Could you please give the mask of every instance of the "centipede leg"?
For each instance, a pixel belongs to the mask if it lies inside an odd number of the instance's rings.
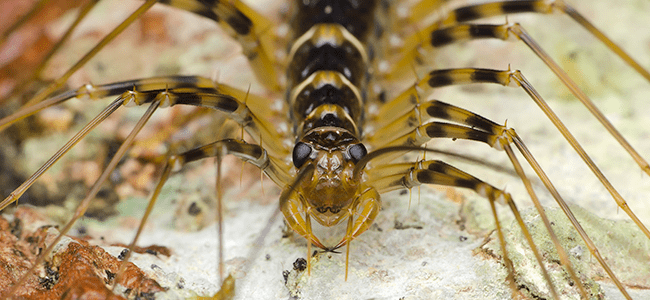
[[[133,90],[123,90],[127,89],[126,83],[117,83],[112,90],[109,86],[104,86],[99,92],[102,96],[122,92],[121,96],[88,124],[29,179],[7,197],[0,205],[3,208],[15,201],[25,192],[30,185],[91,130],[105,119],[121,105],[142,105],[151,103],[150,108],[121,146],[116,155],[109,164],[108,168],[102,173],[90,192],[82,202],[73,218],[61,232],[57,240],[64,234],[68,232],[78,218],[82,216],[101,185],[115,167],[137,134],[157,107],[184,104],[196,106],[204,106],[229,112],[231,118],[237,120],[257,136],[269,131],[264,123],[260,123],[254,114],[243,104],[239,102],[231,96],[219,93],[214,87],[198,87],[195,80],[187,87],[168,88],[170,81],[184,87],[183,82],[173,78],[164,78],[162,82],[158,79],[138,83],[141,88],[149,88],[149,90],[140,92]],[[266,170],[268,175],[279,184],[284,184],[289,176],[285,170],[285,166],[277,160],[271,159],[259,147],[245,152],[239,151],[245,160],[255,161]],[[52,104],[65,100],[78,94],[83,94],[87,92],[78,90],[71,93],[65,93],[56,99]],[[31,274],[36,267],[43,262],[46,257],[42,254],[32,268],[27,274]],[[161,89],[155,89],[157,84],[166,86]],[[17,286],[24,281],[28,275],[24,275]],[[53,248],[57,241],[48,247]],[[46,249],[45,254],[52,250]],[[15,290],[9,292],[12,296]],[[260,133],[259,129],[264,129]],[[196,156],[196,152],[191,152]]]
[[[120,24],[92,49],[87,53],[61,76],[56,80],[29,100],[26,105],[32,105],[43,101],[58,89],[62,87],[69,78],[79,69],[84,65],[93,57],[105,46],[117,36],[141,15],[157,2],[157,0],[147,0],[143,5],[134,12],[124,21]]]
[[[115,277],[114,284],[118,282],[141,233],[166,181],[173,172],[177,172],[187,163],[210,157],[216,157],[217,161],[217,179],[218,223],[219,241],[220,239],[218,266],[221,279],[224,280],[223,276],[224,270],[223,261],[222,218],[221,213],[222,190],[219,178],[221,177],[220,162],[222,157],[229,154],[234,155],[259,167],[264,171],[270,173],[277,173],[281,171],[274,168],[272,163],[266,155],[264,150],[258,146],[234,140],[222,140],[176,155],[172,155],[167,159],[160,178],[155,188],[149,201],[145,212],[141,220],[135,236],[129,245],[127,254],[121,263],[120,270]],[[222,291],[219,299],[225,299],[234,295],[234,282],[232,287]],[[277,178],[277,175],[272,175],[273,178]]]
[[[568,261],[566,254],[550,229],[550,225],[532,189],[528,180],[523,173],[509,145],[516,135],[513,131],[463,109],[434,100],[422,104],[418,109],[430,116],[457,122],[470,127],[436,122],[427,123],[417,128],[422,128],[422,131],[415,130],[412,134],[407,134],[384,146],[405,145],[418,145],[426,142],[427,138],[441,137],[469,139],[484,142],[498,149],[505,149],[517,171],[525,184],[530,195],[544,221],[545,225],[549,231],[563,263],[567,268],[576,283],[578,280]],[[515,143],[545,183],[549,191],[554,191],[552,185],[539,166],[533,162],[534,160],[523,144]],[[590,249],[596,248],[568,209],[563,209]],[[611,277],[615,278],[613,273],[596,252],[595,256]],[[565,203],[556,192],[551,192],[561,206],[566,207]],[[628,295],[617,279],[613,279],[624,294]],[[402,124],[401,118],[397,118],[394,124]],[[581,287],[581,294],[586,295],[585,291]],[[390,181],[391,179],[381,179]],[[423,139],[417,136],[425,137]],[[375,184],[381,186],[381,183]]]
[[[20,288],[28,277],[34,272],[36,268],[42,264],[47,256],[53,249],[61,238],[69,231],[77,220],[82,217],[92,200],[99,191],[100,187],[107,179],[122,157],[126,152],[138,133],[143,127],[160,104],[159,99],[152,103],[128,136],[109,163],[107,167],[102,173],[84,199],[80,203],[71,219],[47,248],[40,255],[29,270],[15,283],[14,287],[9,290],[7,295],[14,295],[18,288]],[[12,201],[3,200],[3,208]],[[12,199],[11,196],[7,198]]]
[[[22,94],[34,82],[42,80],[43,71],[53,56],[61,47],[64,44],[68,41],[75,29],[91,10],[98,2],[98,0],[93,0],[86,3],[80,10],[74,21],[67,29],[60,39],[50,48],[29,76],[28,76],[16,85],[8,96],[3,99],[0,99],[0,103],[6,102],[4,100],[13,98],[14,96]],[[40,1],[38,5],[41,5],[42,2],[48,2],[46,1]]]
[[[396,166],[408,167],[403,169],[402,173],[391,174],[387,176],[378,175],[374,181],[375,185],[383,191],[391,190],[402,187],[409,188],[423,184],[435,184],[468,188],[489,200],[498,234],[502,252],[504,256],[504,261],[509,272],[508,279],[511,289],[513,293],[518,290],[514,280],[514,269],[511,262],[508,257],[508,253],[505,246],[506,243],[502,233],[501,226],[494,204],[496,201],[509,206],[526,238],[528,244],[534,253],[538,263],[547,282],[552,296],[558,300],[558,295],[556,289],[551,280],[537,248],[530,234],[519,213],[519,211],[512,198],[509,194],[441,161],[423,161],[412,164],[405,163]],[[586,293],[583,287],[581,293],[586,296]],[[579,282],[578,286],[583,286]]]
[[[275,140],[282,138],[282,133],[271,129],[273,126],[269,123],[268,118],[277,117],[277,112],[268,109],[268,103],[258,96],[249,95],[245,92],[229,86],[216,83],[209,79],[196,76],[166,76],[132,80],[95,86],[88,84],[78,89],[58,94],[35,105],[24,107],[18,111],[0,120],[0,130],[4,130],[17,121],[27,117],[46,108],[59,104],[70,99],[89,96],[92,100],[125,93],[143,93],[155,98],[156,94],[166,91],[172,93],[178,92],[180,97],[186,99],[193,95],[201,98],[200,93],[213,100],[186,101],[178,104],[185,104],[215,108],[230,113],[235,113],[230,117],[244,126],[244,127],[254,139]],[[270,143],[267,148],[273,153],[279,155],[287,154],[288,150]],[[219,103],[208,103],[216,99],[220,98]],[[240,102],[235,99],[246,99],[246,104]]]
[[[618,192],[611,184],[589,156],[565,126],[527,80],[523,76],[520,71],[513,71],[509,70],[501,71],[486,69],[449,69],[432,71],[429,75],[418,83],[418,87],[437,87],[458,84],[478,83],[482,82],[487,83],[495,83],[507,86],[513,85],[523,88],[524,90],[543,111],[553,123],[600,181],[607,189],[615,201],[630,217],[645,235],[650,239],[650,232],[640,220],[636,216],[628,206],[626,202]],[[431,113],[431,117],[441,117],[439,116]],[[414,92],[409,90],[404,95]]]
[[[241,1],[208,1],[202,0],[180,1],[171,1],[168,0],[159,2],[167,5],[188,11],[213,20],[226,29],[229,34],[241,44],[245,55],[249,60],[254,71],[261,82],[272,90],[279,90],[280,86],[278,80],[275,69],[274,51],[270,33],[271,23],[266,18],[253,10]]]
[[[562,82],[583,104],[591,113],[623,147],[646,174],[650,175],[650,165],[629,143],[594,104],[593,102],[553,60],[518,23],[501,25],[473,24],[466,24],[462,22],[500,15],[531,12],[548,14],[558,10],[568,15],[586,29],[648,81],[650,81],[650,73],[574,9],[562,1],[558,0],[554,2],[536,1],[512,1],[485,3],[459,8],[452,11],[439,23],[433,24],[410,37],[404,43],[408,53],[413,52],[428,51],[420,47],[433,48],[440,48],[450,44],[473,39],[485,39],[489,38],[505,40],[516,39],[523,41],[556,75]],[[414,59],[409,55],[405,55],[395,66],[395,70],[388,72],[387,78],[404,73],[404,69]]]

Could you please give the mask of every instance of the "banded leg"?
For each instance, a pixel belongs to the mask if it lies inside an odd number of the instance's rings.
[[[179,104],[185,104],[216,109],[227,113],[236,121],[245,128],[256,141],[263,140],[269,141],[282,139],[282,133],[275,129],[268,120],[277,118],[280,113],[269,109],[268,100],[231,87],[226,85],[218,84],[206,78],[194,76],[170,76],[126,81],[96,86],[88,84],[76,90],[69,91],[50,98],[35,105],[24,107],[11,115],[0,120],[0,130],[4,130],[10,125],[43,109],[63,102],[73,98],[88,97],[95,99],[118,95],[132,99],[124,103],[125,105],[140,104],[150,102],[158,95],[165,92],[170,101],[164,101],[163,106]],[[280,155],[288,153],[288,150],[271,143],[268,147],[272,153]],[[244,99],[245,104],[241,102],[235,99]]]
[[[242,103],[228,95],[218,93],[215,89],[208,89],[191,87],[185,88],[181,87],[171,90],[165,89],[140,92],[127,90],[117,99],[87,125],[69,141],[53,156],[27,180],[0,203],[0,210],[17,200],[36,180],[96,126],[104,120],[121,105],[139,105],[155,102],[164,107],[179,104],[206,107],[226,112],[230,117],[245,127],[254,138],[261,137],[265,140],[277,140],[278,133],[273,131],[258,118]],[[288,152],[280,143],[270,143],[269,148],[281,153]],[[120,92],[127,87],[123,84],[118,84],[115,90]],[[106,88],[99,92],[104,93],[111,90]]]
[[[551,282],[550,277],[543,263],[542,258],[512,198],[509,194],[441,161],[430,160],[413,163],[391,164],[377,171],[371,170],[371,178],[369,182],[383,192],[403,188],[409,189],[422,184],[433,184],[469,188],[489,200],[496,226],[504,261],[509,273],[508,280],[513,292],[518,290],[514,280],[514,269],[509,259],[505,241],[495,206],[495,201],[509,206],[515,217],[519,226],[524,234],[527,242],[534,254],[553,297],[559,299],[555,287]],[[578,286],[583,297],[587,297],[584,288],[572,268],[568,259],[548,223],[547,227],[557,247],[561,257],[567,259],[562,261]],[[543,209],[539,214],[546,218]],[[387,169],[393,172],[386,173]]]
[[[579,224],[549,180],[513,129],[498,125],[484,118],[462,109],[436,101],[426,104],[432,104],[438,109],[430,110],[431,116],[458,122],[464,125],[460,125],[440,122],[432,122],[419,126],[413,131],[382,146],[378,152],[391,147],[401,148],[404,144],[406,149],[416,150],[410,146],[417,146],[427,142],[431,138],[444,137],[453,139],[457,138],[480,141],[485,143],[496,149],[505,150],[523,181],[540,215],[544,215],[543,210],[533,191],[530,183],[524,174],[514,154],[510,148],[510,144],[514,142],[554,197],[591,251],[624,295],[628,295],[623,286],[599,254],[595,246]],[[556,241],[556,247],[561,257],[567,256]],[[562,258],[563,264],[568,266],[568,258]],[[382,186],[387,185],[384,181],[375,185]],[[385,180],[398,180],[393,177]],[[545,224],[550,231],[550,224]],[[576,282],[578,277],[573,276]]]
[[[217,299],[227,299],[218,297],[234,296],[234,287],[226,288],[229,285],[234,285],[234,279],[230,276],[224,280],[223,260],[222,219],[222,193],[220,185],[220,169],[221,159],[226,155],[233,155],[258,167],[280,186],[284,185],[290,180],[286,165],[282,165],[277,159],[270,158],[265,150],[258,145],[250,144],[238,140],[227,139],[208,144],[177,155],[172,155],[167,159],[161,176],[148,203],[146,210],[141,220],[135,236],[129,246],[127,254],[121,263],[120,270],[116,275],[114,282],[117,282],[121,275],[140,236],[150,214],[166,181],[173,172],[180,171],[183,166],[188,163],[206,158],[213,157],[217,157],[217,186],[219,245],[219,269],[220,279],[224,281],[221,291],[216,295]]]
[[[231,30],[227,30],[243,44],[243,48],[248,50],[246,54],[251,60],[254,70],[263,74],[274,74],[273,61],[268,53],[272,53],[270,38],[265,36],[270,26],[269,22],[239,1],[224,3],[216,2],[212,5],[207,2],[199,2],[191,0],[181,0],[177,1],[171,1],[170,5],[176,4],[182,9],[187,9],[191,12],[196,12],[200,15],[205,16],[217,21],[222,20],[228,20],[223,22]],[[120,24],[62,75],[32,98],[27,103],[31,105],[42,101],[64,85],[66,81],[100,51],[104,47],[153,5],[158,0],[149,0]],[[257,73],[260,80],[266,84],[277,90],[278,86],[276,76],[261,76]],[[261,28],[252,28],[256,24]]]
[[[592,171],[609,192],[616,202],[628,215],[650,240],[650,232],[636,216],[628,206],[626,202],[618,192],[611,184],[582,147],[542,98],[520,72],[507,70],[503,71],[484,69],[451,69],[432,71],[427,77],[421,80],[418,84],[402,94],[380,111],[379,116],[388,116],[391,108],[393,113],[397,111],[402,111],[407,107],[414,105],[406,99],[417,99],[418,90],[440,87],[458,84],[479,83],[495,83],[507,86],[518,86],[524,89],[542,110]],[[420,143],[424,143],[427,135],[436,136],[446,136],[458,138],[468,138],[488,142],[489,138],[494,142],[496,137],[491,137],[483,132],[478,132],[474,130],[467,131],[454,125],[439,127],[435,122],[428,126],[420,126],[418,130],[426,130],[427,133],[413,131],[410,137],[406,135],[401,137],[401,142],[396,141],[392,145],[397,145],[407,141],[413,145],[417,145],[413,141],[420,139]],[[481,129],[491,131],[491,125],[482,121],[477,124],[460,122],[468,126],[473,126],[490,125]],[[446,119],[445,112],[426,111],[432,113],[431,117]],[[435,132],[446,129],[448,133]],[[494,147],[494,143],[488,143]],[[471,122],[477,121],[470,119]]]
[[[410,71],[410,62],[417,61],[417,56],[422,47],[439,47],[441,42],[449,42],[453,35],[440,35],[447,29],[449,33],[456,30],[449,28],[461,23],[496,16],[523,13],[534,13],[549,14],[559,11],[569,16],[593,35],[620,57],[646,79],[650,82],[650,73],[642,67],[623,50],[574,9],[562,0],[549,1],[541,0],[520,0],[516,1],[500,1],[466,6],[450,11],[445,17],[412,35],[405,39],[402,48],[406,54],[392,70]],[[475,31],[471,32],[467,31],[464,35],[475,35],[479,37],[485,33]],[[456,34],[461,33],[465,30],[459,29]],[[400,72],[389,72],[396,75]],[[472,29],[480,29],[480,26]]]
[[[48,255],[58,243],[64,235],[68,233],[79,218],[81,218],[100,189],[102,185],[108,178],[128,149],[138,133],[160,105],[161,101],[158,98],[152,101],[148,109],[135,126],[125,140],[120,146],[106,168],[95,182],[86,196],[77,207],[71,219],[46,249],[42,251],[34,263],[9,290],[3,297],[10,297],[16,294],[17,291],[44,261]],[[79,136],[79,139],[69,141],[58,153],[47,162],[53,163],[56,161],[55,157],[62,155],[71,147],[92,128],[101,121],[102,117],[105,118],[126,100],[119,97],[111,106],[107,107],[104,111],[79,133],[75,137]],[[18,190],[21,194],[27,189],[19,190],[19,188],[12,193],[0,203],[0,211],[17,199],[20,195],[16,196]],[[43,173],[46,169],[44,165],[35,175]],[[38,176],[34,177],[30,184],[29,180],[21,186],[30,185]]]
[[[551,13],[558,10],[568,15],[586,29],[621,58],[647,80],[650,81],[650,73],[570,6],[560,0],[552,2],[537,0],[527,0],[525,1],[510,1],[487,3],[463,7],[450,12],[445,19],[426,28],[410,37],[405,43],[405,48],[410,50],[411,55],[407,54],[394,66],[395,70],[388,72],[387,79],[393,75],[408,74],[413,61],[419,60],[412,56],[426,49],[420,49],[422,45],[433,48],[437,48],[460,41],[471,39],[494,38],[505,40],[515,38],[524,42],[556,75],[624,148],[646,174],[650,175],[650,166],[609,121],[587,96],[535,41],[526,32],[519,24],[508,25],[458,24],[465,22],[493,16],[527,12],[544,13]],[[426,40],[421,40],[420,36],[426,36]]]
[[[161,3],[197,14],[198,15],[211,19],[218,23],[235,39],[241,44],[245,55],[249,60],[254,71],[260,81],[269,88],[276,91],[280,90],[275,68],[274,51],[271,36],[271,22],[239,0],[233,1],[184,0],[162,0]]]
[[[430,35],[431,39],[428,44],[435,48],[444,46],[462,40],[473,39],[494,38],[504,40],[512,39],[516,38],[524,42],[555,74],[572,93],[591,113],[608,131],[630,155],[646,174],[650,175],[650,166],[645,160],[629,143],[611,123],[589,98],[577,85],[541,47],[535,41],[523,28],[520,24],[515,23],[511,25],[462,24],[432,31]],[[650,74],[615,45],[613,46],[617,47],[612,49],[642,75],[650,81]],[[605,36],[597,30],[598,36]]]

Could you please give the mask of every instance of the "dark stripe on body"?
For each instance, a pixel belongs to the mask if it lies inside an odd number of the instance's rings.
[[[361,41],[365,42],[368,35],[374,26],[374,14],[377,0],[344,1],[328,0],[307,0],[305,1],[296,1],[298,7],[291,26],[294,31],[295,37],[302,35],[313,26],[320,23],[336,23],[341,25]]]
[[[323,70],[329,70],[336,71],[342,74],[356,86],[361,85],[361,79],[365,72],[365,68],[361,56],[352,45],[347,44],[341,45],[333,45],[327,44],[316,48],[311,43],[307,43],[299,48],[294,58],[290,63],[288,69],[288,79],[290,85],[294,85],[304,80],[316,71]]]
[[[375,0],[359,1],[307,0],[295,2],[295,14],[291,23],[294,41],[315,27],[315,30],[308,40],[300,39],[302,44],[292,47],[293,56],[287,72],[288,82],[288,97],[292,96],[292,91],[297,86],[301,87],[301,91],[293,91],[294,99],[287,99],[292,106],[292,112],[296,119],[295,129],[302,131],[295,134],[302,136],[307,130],[325,126],[344,128],[357,134],[363,119],[363,97],[365,85],[367,81],[367,67],[363,58],[368,53],[361,53],[358,44],[349,35],[354,36],[362,44],[366,43],[369,35],[373,33],[375,12],[377,4]],[[317,71],[333,71],[343,75],[355,89],[349,88],[347,83],[334,85],[324,82],[301,84]],[[320,105],[332,104],[340,107],[342,111],[338,114],[322,113],[312,114]],[[335,27],[332,23],[341,25],[348,33]],[[330,27],[324,27],[323,23],[328,23]],[[357,124],[349,124],[351,120]]]

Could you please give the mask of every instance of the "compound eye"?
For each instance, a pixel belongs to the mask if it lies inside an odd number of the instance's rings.
[[[356,163],[360,160],[367,154],[367,150],[364,145],[360,143],[361,144],[354,144],[349,147],[348,152],[348,153],[354,162]]]
[[[307,144],[302,142],[298,142],[294,147],[292,157],[293,163],[296,168],[300,168],[307,160],[312,152],[312,147]]]

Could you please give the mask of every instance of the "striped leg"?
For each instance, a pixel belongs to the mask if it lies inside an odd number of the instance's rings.
[[[526,32],[520,24],[491,25],[481,24],[462,24],[463,22],[501,15],[530,12],[541,13],[551,13],[558,10],[568,15],[595,36],[647,80],[650,81],[650,73],[641,66],[624,51],[571,7],[562,1],[551,2],[536,0],[528,0],[526,1],[509,1],[480,4],[464,7],[451,11],[444,20],[426,28],[406,40],[404,49],[410,49],[402,59],[393,66],[393,70],[386,74],[387,78],[409,74],[413,62],[422,61],[416,57],[420,51],[428,51],[420,48],[438,48],[464,40],[493,38],[502,40],[515,39],[523,41],[556,75],[589,110],[617,141],[621,144],[637,163],[643,171],[650,175],[650,166],[618,131],[588,97],[545,51]],[[419,37],[427,37],[424,41]]]
[[[217,2],[186,0],[171,0],[163,3],[213,19],[225,27],[227,31],[241,43],[245,53],[251,62],[253,68],[261,82],[275,90],[279,90],[279,86],[274,66],[275,62],[272,58],[273,49],[269,32],[271,26],[270,22],[239,1]],[[54,81],[27,102],[29,106],[42,101],[62,87],[71,76],[91,59],[103,48],[159,0],[148,0],[137,10],[121,23],[61,76]],[[91,7],[87,7],[80,14],[78,19],[72,26],[74,27],[85,15]]]
[[[280,87],[275,69],[274,51],[270,31],[272,25],[270,21],[240,1],[177,0],[162,0],[161,3],[197,14],[213,20],[218,23],[227,30],[229,34],[241,44],[245,55],[249,60],[254,71],[260,81],[272,90],[280,91]]]
[[[494,148],[505,150],[523,181],[540,214],[544,214],[542,209],[511,148],[510,144],[514,143],[530,164],[554,197],[585,242],[590,250],[620,289],[623,294],[627,295],[627,292],[599,254],[590,238],[586,234],[553,186],[548,178],[532,156],[514,130],[499,125],[475,114],[460,108],[434,100],[416,106],[413,114],[409,113],[402,117],[398,117],[393,123],[394,125],[401,124],[405,127],[411,127],[418,117],[423,115],[460,123],[462,125],[440,122],[430,122],[416,127],[416,129],[392,141],[382,145],[377,145],[381,149],[406,146],[408,148],[426,143],[431,138],[442,137],[455,139],[459,138],[484,142]],[[501,73],[485,70],[470,70],[465,69],[461,71],[473,73],[475,77],[456,74],[460,77],[429,77],[427,83],[434,86],[438,83],[448,84],[465,80],[469,82],[478,81],[490,82],[498,77],[504,78],[500,83],[505,85],[509,83],[509,72]],[[512,72],[513,80],[519,83],[534,97],[539,97],[519,72]],[[646,230],[643,225],[630,210],[624,202],[622,206],[641,229]],[[395,132],[386,132],[382,135],[381,128],[376,134],[380,136],[388,136]],[[559,253],[564,252],[557,242],[556,247]],[[562,258],[563,264],[568,266],[568,259]],[[577,281],[574,273],[571,269],[572,278]],[[399,180],[399,174],[396,178],[382,180]],[[386,186],[385,182],[376,185]],[[437,75],[444,73],[448,75],[448,70]],[[550,230],[550,225],[546,227]],[[584,291],[580,291],[585,295]]]
[[[509,258],[499,219],[495,207],[495,202],[509,206],[519,225],[540,266],[544,277],[554,298],[559,299],[555,287],[551,282],[550,277],[542,262],[542,258],[510,194],[484,182],[471,175],[441,161],[433,160],[410,163],[391,164],[369,171],[370,178],[369,183],[376,187],[381,193],[402,188],[410,188],[424,184],[433,184],[466,188],[470,189],[489,200],[496,226],[504,261],[509,273],[508,280],[513,292],[518,290],[514,278],[514,269]],[[563,262],[578,285],[583,296],[587,297],[582,284],[577,279],[565,253],[558,242],[558,249],[567,260]],[[558,241],[551,229],[550,231],[553,240]],[[539,214],[546,218],[542,209]]]
[[[17,121],[40,111],[45,108],[56,105],[73,98],[88,97],[95,99],[118,95],[130,100],[125,102],[124,105],[139,105],[150,102],[159,95],[166,94],[169,99],[162,104],[163,107],[178,104],[184,104],[211,108],[225,112],[234,120],[240,123],[256,141],[260,140],[273,141],[283,138],[281,134],[266,120],[277,119],[281,113],[268,109],[268,100],[231,87],[226,85],[218,84],[206,78],[194,76],[170,76],[133,80],[96,86],[88,84],[76,90],[72,90],[55,96],[35,105],[24,107],[18,111],[0,120],[0,130],[3,130]],[[288,150],[278,146],[274,143],[270,143],[269,150],[275,154],[287,154]],[[244,99],[245,104],[239,101],[235,99]]]
[[[402,71],[410,71],[411,62],[418,61],[419,51],[442,46],[447,43],[470,38],[484,38],[490,35],[487,31],[476,31],[485,28],[481,26],[468,26],[464,24],[454,27],[459,24],[484,18],[522,13],[533,13],[550,14],[558,11],[566,14],[586,29],[620,57],[646,79],[650,81],[650,73],[642,67],[623,50],[574,9],[562,0],[551,1],[537,0],[520,0],[516,1],[498,1],[466,6],[455,9],[447,13],[439,20],[406,38],[402,46],[402,52],[406,53],[394,67],[388,76],[399,76],[398,69]]]
[[[77,220],[83,216],[93,198],[97,195],[102,185],[108,178],[128,149],[138,133],[161,104],[160,98],[156,98],[125,140],[120,146],[106,168],[95,182],[86,196],[77,207],[71,219],[50,244],[40,254],[32,266],[13,285],[3,297],[13,297],[19,288],[23,286],[29,276],[34,273],[37,267],[41,265],[64,235],[68,233]],[[0,211],[8,205],[15,201],[36,179],[39,176],[61,156],[100,122],[117,109],[126,100],[120,97],[109,106],[99,115],[93,120],[58,152],[26,182],[23,184],[0,203]]]
[[[608,190],[621,209],[623,209],[644,233],[650,239],[650,232],[633,213],[626,202],[606,178],[578,142],[542,98],[520,72],[508,70],[502,71],[486,69],[449,69],[432,71],[427,77],[423,79],[415,86],[405,92],[383,108],[377,116],[388,116],[398,111],[403,111],[409,107],[418,107],[417,102],[419,90],[459,84],[478,83],[495,83],[507,86],[517,86],[523,88],[543,111],[601,182]],[[459,138],[467,138],[487,142],[491,147],[499,146],[493,142],[497,139],[484,132],[496,134],[500,129],[491,122],[485,122],[485,118],[480,118],[474,113],[464,112],[458,117],[451,118],[446,115],[453,114],[447,109],[435,110],[425,106],[426,111],[417,110],[418,116],[425,115],[432,117],[455,121],[468,126],[483,129],[483,133],[473,130],[468,131],[455,125],[444,125],[434,122],[428,125],[422,125],[410,134],[401,137],[389,145],[399,145],[407,142],[414,146],[426,142],[428,136],[445,136]],[[439,132],[446,130],[450,133]],[[468,119],[459,120],[464,117]]]
[[[541,47],[537,44],[533,38],[529,36],[520,24],[491,25],[477,24],[463,24],[441,29],[431,32],[431,40],[430,42],[433,47],[441,47],[461,40],[487,38],[495,38],[505,40],[512,38],[516,38],[524,42],[556,75],[563,83],[589,110],[617,141],[621,144],[637,163],[641,167],[643,171],[650,175],[650,166],[641,156],[618,131],[588,97],[577,85]],[[650,80],[650,74],[624,52],[620,48],[616,48],[614,51],[643,76]]]
[[[167,160],[161,176],[148,203],[145,213],[141,220],[135,236],[128,248],[129,250],[126,255],[121,264],[120,270],[117,274],[114,282],[117,282],[122,273],[152,210],[165,183],[171,174],[180,170],[185,164],[206,158],[213,157],[217,157],[217,190],[219,245],[219,269],[220,279],[224,280],[223,259],[223,231],[222,212],[221,165],[221,159],[227,155],[233,155],[245,162],[249,162],[259,168],[281,187],[285,185],[291,180],[286,166],[277,159],[270,158],[265,150],[260,146],[230,139],[219,141],[196,148],[177,155],[171,155]],[[225,280],[220,293],[222,298],[227,295],[233,296],[234,292],[234,288],[226,289],[223,287],[230,282],[234,283],[234,279],[230,276]]]
[[[67,93],[51,102],[51,105],[77,95],[97,93],[98,95],[117,94],[122,94],[83,128],[30,177],[0,203],[0,211],[17,200],[36,180],[94,128],[122,105],[141,105],[151,103],[164,107],[179,104],[183,104],[210,108],[226,112],[230,118],[238,122],[255,138],[271,141],[281,140],[281,134],[251,112],[246,105],[240,102],[230,95],[220,93],[217,89],[205,87],[207,83],[205,79],[193,77],[168,77],[139,81],[132,81],[103,86],[96,90],[85,88]],[[280,153],[283,158],[288,152],[281,143],[270,143],[268,148],[272,154]],[[139,92],[127,88],[136,83],[143,87],[151,90]],[[160,87],[174,84],[176,88],[171,89]]]

